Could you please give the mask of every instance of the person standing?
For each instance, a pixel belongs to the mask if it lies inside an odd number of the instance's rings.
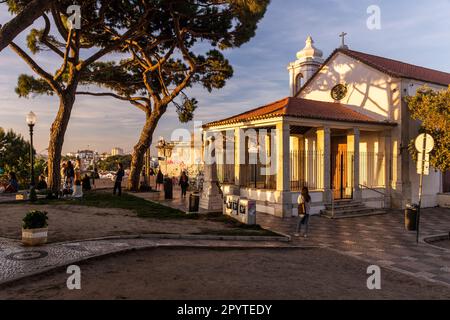
[[[298,212],[299,216],[295,236],[300,236],[302,225],[306,226],[305,227],[304,237],[307,238],[309,226],[310,213],[311,201],[311,196],[309,195],[309,191],[307,187],[303,187],[301,193],[298,198],[297,203],[298,201]]]
[[[62,190],[66,190],[67,188],[67,163],[65,162],[63,162],[61,166],[60,175],[61,173]]]
[[[162,186],[164,182],[164,177],[162,173],[161,169],[159,169],[156,177],[156,190],[160,190],[159,186]]]
[[[95,184],[95,180],[98,179],[99,179],[98,169],[99,168],[95,167],[92,174],[92,182],[94,190],[96,188]]]
[[[75,173],[74,167],[71,161],[68,161],[67,164],[66,171],[67,187],[70,192],[74,191],[73,190],[73,185],[74,181]]]
[[[80,181],[80,183],[82,179],[81,174],[83,170],[83,168],[82,163],[80,158],[77,158],[75,165],[74,172],[74,180],[76,181]]]
[[[117,191],[118,196],[121,196],[122,192],[122,188],[121,185],[123,178],[125,174],[122,163],[118,163],[118,170],[116,173],[115,178],[115,182],[113,192],[114,195],[116,195],[116,189]]]
[[[185,198],[186,196],[187,189],[189,185],[189,180],[187,175],[185,171],[183,171],[179,180],[179,184],[181,188],[181,194],[182,198]]]

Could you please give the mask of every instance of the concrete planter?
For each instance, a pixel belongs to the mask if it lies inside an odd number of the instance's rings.
[[[23,245],[28,246],[36,246],[44,244],[47,242],[48,230],[48,228],[38,228],[34,229],[22,229],[22,241]]]

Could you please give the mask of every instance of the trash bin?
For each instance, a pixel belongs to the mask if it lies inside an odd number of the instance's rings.
[[[164,181],[164,189],[165,199],[173,199],[173,188],[172,179],[168,178],[165,178]]]
[[[418,205],[414,204],[408,204],[406,205],[405,214],[405,226],[406,230],[411,231],[416,231],[417,229],[417,217]]]
[[[199,193],[195,192],[193,193],[191,193],[189,199],[189,213],[195,213],[199,211],[199,200],[200,196]]]

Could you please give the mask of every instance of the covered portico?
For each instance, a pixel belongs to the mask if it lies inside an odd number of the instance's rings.
[[[205,139],[210,145],[214,140],[215,156],[219,177],[224,193],[235,194],[257,200],[257,210],[281,217],[295,214],[297,209],[296,203],[299,193],[304,186],[308,187],[312,196],[312,212],[317,213],[333,200],[346,199],[362,200],[364,198],[375,206],[384,207],[389,200],[390,169],[386,164],[392,157],[390,131],[395,124],[377,121],[340,104],[314,101],[297,98],[287,98],[269,105],[249,111],[240,115],[205,125],[204,130]]]

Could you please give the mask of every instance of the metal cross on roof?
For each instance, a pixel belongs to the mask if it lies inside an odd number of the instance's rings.
[[[348,49],[348,47],[345,43],[345,36],[348,35],[347,33],[343,32],[338,36],[341,37],[342,42],[341,47],[341,48]]]

